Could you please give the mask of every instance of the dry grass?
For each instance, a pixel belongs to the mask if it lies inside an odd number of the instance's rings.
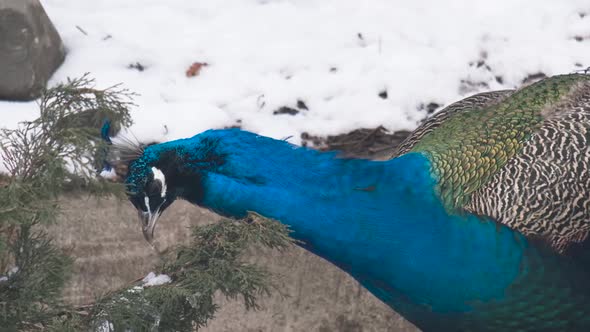
[[[280,276],[288,296],[284,298],[275,295],[262,301],[263,310],[246,312],[241,303],[218,298],[222,308],[205,331],[343,331],[417,331],[414,327],[375,298],[350,277],[327,262],[299,248],[294,248],[287,252],[253,251],[248,259],[267,266],[271,271]],[[81,197],[63,197],[64,213],[59,223],[48,227],[56,242],[75,258],[74,275],[65,293],[66,300],[75,304],[82,304],[92,301],[95,295],[117,288],[148,273],[159,258],[155,252],[144,240],[139,227],[136,214],[130,204],[112,199],[97,200]],[[219,218],[215,215],[184,202],[176,202],[161,218],[156,235],[158,246],[162,249],[188,239],[187,228],[191,225],[213,222]]]

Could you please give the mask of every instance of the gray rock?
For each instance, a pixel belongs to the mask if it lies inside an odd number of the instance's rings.
[[[42,89],[52,74],[63,61],[65,57],[65,52],[62,40],[38,0],[0,0],[0,99],[17,100],[30,100],[38,97]]]

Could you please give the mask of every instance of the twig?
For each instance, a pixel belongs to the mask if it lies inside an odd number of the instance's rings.
[[[76,28],[82,33],[87,36],[88,36],[88,34],[85,30],[80,27],[81,26],[76,25]]]

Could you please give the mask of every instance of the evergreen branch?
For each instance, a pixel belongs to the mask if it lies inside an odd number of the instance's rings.
[[[276,250],[284,250],[292,245],[295,241],[289,237],[290,230],[284,225],[252,213],[247,218],[238,221],[226,219],[210,225],[194,227],[192,231],[192,243],[178,247],[166,254],[164,262],[158,269],[170,277],[172,282],[162,285],[149,287],[139,278],[131,282],[124,288],[105,294],[95,302],[76,308],[76,311],[88,312],[88,315],[78,315],[90,329],[105,331],[192,331],[206,325],[207,321],[213,318],[218,307],[215,303],[215,294],[220,293],[231,299],[242,298],[246,308],[250,310],[261,309],[258,301],[260,297],[269,296],[272,290],[284,295],[266,270],[255,265],[246,263],[241,260],[249,248],[260,246]]]
[[[82,190],[93,195],[125,194],[123,185],[96,179],[96,170],[101,168],[107,148],[100,136],[100,129],[105,119],[111,120],[111,137],[123,126],[130,126],[129,110],[133,94],[117,85],[103,90],[95,89],[92,80],[86,76],[68,81],[44,92],[39,102],[40,114],[38,119],[21,123],[17,129],[0,129],[0,150],[4,165],[11,172],[9,177],[0,175],[0,310],[0,326],[8,330],[49,331],[166,331],[190,331],[203,326],[212,318],[218,309],[213,297],[218,293],[232,299],[242,298],[247,309],[260,309],[259,298],[277,291],[283,295],[269,272],[258,266],[243,261],[244,255],[252,247],[282,250],[294,243],[286,226],[252,213],[242,221],[224,220],[214,224],[192,229],[192,243],[174,248],[165,255],[165,263],[157,268],[171,277],[171,283],[149,287],[138,278],[122,288],[106,294],[92,303],[77,307],[68,306],[61,301],[60,294],[70,273],[71,260],[56,247],[44,232],[35,229],[37,225],[55,222],[60,211],[57,198],[68,191]]]
[[[123,190],[96,178],[96,168],[92,161],[105,149],[100,136],[101,123],[107,118],[119,128],[131,124],[129,111],[133,94],[117,87],[100,90],[93,88],[94,82],[86,75],[44,91],[39,101],[39,116],[36,120],[23,122],[15,129],[0,129],[0,154],[9,173],[0,177],[0,326],[8,331],[27,330],[38,330],[73,331],[73,315],[66,320],[61,314],[72,310],[61,301],[61,291],[70,274],[71,259],[55,246],[46,233],[37,229],[37,225],[54,222],[60,210],[57,201],[58,196],[69,190],[93,188],[95,193],[104,194]]]

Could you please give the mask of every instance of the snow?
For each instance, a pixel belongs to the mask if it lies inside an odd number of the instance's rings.
[[[7,276],[10,277],[17,273],[19,271],[19,267],[14,266],[16,267],[11,268],[8,272]]]
[[[50,85],[90,72],[100,89],[119,83],[140,94],[132,113],[135,123],[130,131],[141,140],[170,140],[193,135],[210,128],[220,128],[239,124],[245,129],[276,138],[290,137],[292,143],[299,144],[301,132],[317,135],[339,134],[362,127],[385,126],[388,130],[413,129],[426,114],[418,105],[433,102],[443,105],[478,91],[518,87],[527,75],[542,72],[549,75],[572,72],[590,66],[590,3],[586,0],[555,1],[551,0],[452,0],[446,1],[424,0],[405,1],[395,0],[222,0],[196,1],[174,0],[97,0],[93,1],[41,0],[60,33],[68,52],[66,60],[50,81]],[[13,128],[17,122],[34,118],[37,113],[37,103],[0,102],[1,127]],[[272,115],[281,106],[296,107],[297,100],[302,100],[310,109],[295,115]],[[184,72],[195,62],[207,62],[198,76],[187,78]],[[480,82],[476,87],[462,85],[461,81]],[[383,100],[377,94],[386,89],[389,97]],[[145,67],[143,71],[128,67],[138,63]]]
[[[132,293],[139,293],[145,289],[141,286],[135,286],[127,290],[127,292]]]
[[[100,325],[99,325],[95,331],[96,332],[109,332],[114,331],[114,325],[110,322],[106,320],[103,320]]]
[[[143,283],[143,287],[157,286],[169,283],[171,282],[171,278],[167,275],[163,274],[156,275],[154,272],[150,272],[143,280],[144,284]]]
[[[113,179],[117,178],[117,176],[116,171],[112,168],[109,170],[104,170],[98,175],[101,177],[107,179]]]
[[[7,275],[4,276],[0,275],[0,282],[5,282],[9,280],[12,277],[19,271],[19,267],[15,266],[8,270]]]

